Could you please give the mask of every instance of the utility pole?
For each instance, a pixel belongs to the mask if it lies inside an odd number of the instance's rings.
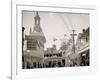
[[[75,30],[72,30],[73,33],[69,35],[73,36],[72,37],[73,41],[73,53],[75,53],[75,36],[78,34],[75,34]]]

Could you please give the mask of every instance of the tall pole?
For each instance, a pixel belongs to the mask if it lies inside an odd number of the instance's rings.
[[[71,35],[73,39],[73,53],[75,53],[75,36],[78,34],[75,34],[75,30],[72,30],[73,33],[69,35]]]
[[[24,69],[24,50],[23,52],[24,48],[24,32],[25,28],[23,26],[22,29],[22,66]]]

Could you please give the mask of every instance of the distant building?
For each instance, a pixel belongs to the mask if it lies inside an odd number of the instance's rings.
[[[78,53],[79,57],[77,60],[78,60],[78,64],[81,66],[89,66],[90,61],[89,63],[89,61],[90,57],[89,59],[90,54],[89,50],[90,52],[89,44],[89,40],[90,42],[89,37],[90,37],[89,34],[89,26],[86,30],[84,29],[83,28],[83,33],[79,33],[76,44],[77,55]]]
[[[44,59],[44,44],[46,41],[45,37],[40,26],[40,18],[38,12],[36,12],[36,16],[34,18],[35,23],[34,28],[34,29],[33,31],[30,27],[30,34],[29,35],[25,35],[26,46],[25,44],[26,47],[26,50],[24,50],[24,67],[25,69],[32,68],[42,68],[43,67]]]
[[[65,65],[65,60],[64,53],[62,51],[58,50],[56,50],[56,45],[53,45],[53,48],[47,48],[46,52],[45,50],[44,59],[44,67],[48,68],[55,67],[64,67]]]

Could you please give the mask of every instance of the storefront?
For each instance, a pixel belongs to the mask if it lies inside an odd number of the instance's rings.
[[[89,54],[90,56],[89,51],[90,50],[87,50],[81,53],[80,54],[80,66],[89,66],[90,64],[90,59]]]

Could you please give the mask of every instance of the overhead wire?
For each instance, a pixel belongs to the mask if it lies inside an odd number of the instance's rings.
[[[63,16],[63,15],[60,14],[59,16],[66,27],[67,29],[67,33],[70,34],[71,32],[69,31],[71,31],[68,25],[67,20],[66,22]]]
[[[73,23],[70,17],[70,14],[68,14],[67,17],[68,20],[71,28],[73,29],[71,30],[74,30]]]

